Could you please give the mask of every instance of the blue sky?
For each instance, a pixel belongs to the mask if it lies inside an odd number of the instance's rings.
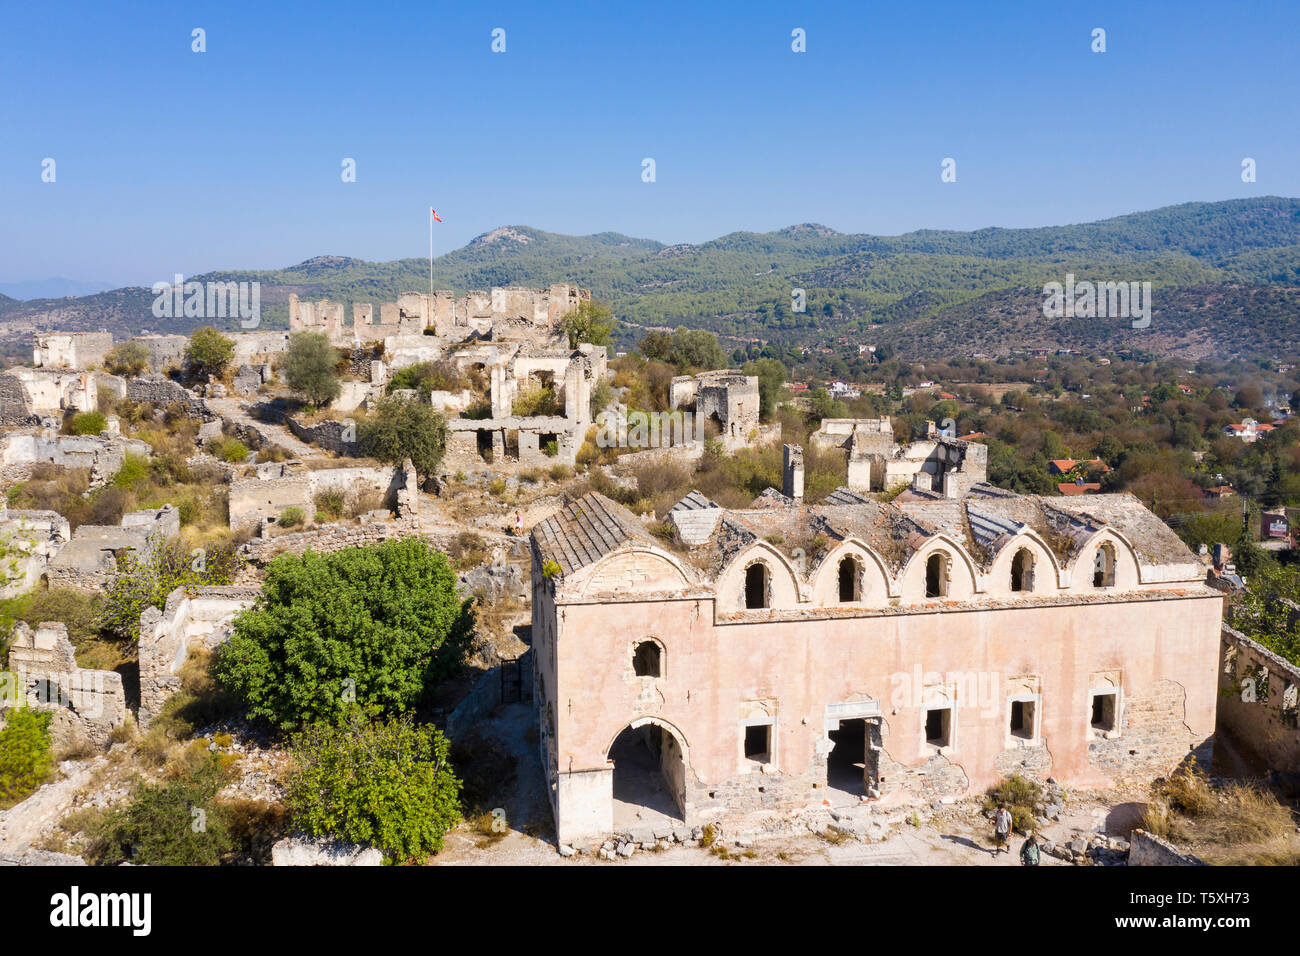
[[[766,231],[813,220],[843,231],[894,234],[915,229],[1045,225],[1084,221],[1186,201],[1300,193],[1297,56],[1300,4],[1276,3],[753,3],[324,3],[8,4],[0,19],[0,281],[54,276],[137,285],[217,268],[272,268],[326,253],[379,260],[427,254],[427,205],[439,208],[435,252],[445,252],[498,225],[519,224],[573,234],[614,231],[672,242],[698,242],[737,230]],[[1259,164],[1256,184],[1240,181],[1241,160],[1249,155]],[[944,157],[957,159],[957,182],[939,181]],[[807,53],[791,52],[791,30],[806,30]],[[1105,28],[1107,52],[1091,52],[1091,30]],[[206,30],[207,53],[190,51],[194,27]],[[357,182],[341,182],[341,161],[356,159]],[[492,53],[492,29],[506,30],[506,53]],[[56,160],[56,182],[40,182],[45,157]],[[656,182],[640,178],[645,156],[656,160]]]

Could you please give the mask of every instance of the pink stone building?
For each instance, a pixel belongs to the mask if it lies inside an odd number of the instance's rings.
[[[746,510],[726,510],[692,492],[652,531],[627,509],[594,492],[569,504],[534,528],[532,539],[534,693],[540,716],[540,748],[560,843],[593,840],[626,827],[627,817],[691,826],[759,810],[855,803],[864,798],[901,803],[979,792],[1009,773],[1055,778],[1067,787],[1107,786],[1120,778],[1166,772],[1212,735],[1222,596],[1204,585],[1204,568],[1168,528],[1129,494],[1094,495],[1083,499],[1021,496],[980,483],[959,499],[913,490],[886,504],[843,489],[813,507],[770,490]]]

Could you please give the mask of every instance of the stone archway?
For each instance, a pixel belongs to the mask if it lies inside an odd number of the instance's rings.
[[[639,827],[670,824],[681,825],[685,819],[686,751],[682,742],[671,728],[658,723],[647,722],[638,726],[629,725],[614,739],[606,757],[613,765],[613,824],[616,832]]]

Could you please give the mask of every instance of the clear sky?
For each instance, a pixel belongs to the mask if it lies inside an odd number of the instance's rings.
[[[434,251],[443,253],[496,226],[516,223],[573,235],[612,231],[670,242],[699,242],[736,230],[765,231],[812,220],[846,232],[894,234],[920,228],[1048,225],[1089,220],[1186,201],[1300,193],[1300,125],[1297,121],[1300,3],[1114,2],[673,3],[413,2],[10,3],[0,17],[0,281],[67,277],[135,285],[218,268],[275,268],[327,253],[379,260],[427,254],[427,205],[439,209]],[[1241,182],[1242,158],[1256,159],[1258,182]],[[940,182],[940,163],[955,158],[957,182]],[[193,28],[206,30],[206,53],[191,52]],[[356,160],[356,183],[341,182],[343,159]],[[791,51],[793,29],[806,30],[806,53]],[[642,182],[642,159],[656,160],[656,182]],[[1096,27],[1106,30],[1106,53],[1091,51]],[[55,159],[55,183],[41,182],[44,159]],[[493,29],[505,29],[505,53],[492,52]]]

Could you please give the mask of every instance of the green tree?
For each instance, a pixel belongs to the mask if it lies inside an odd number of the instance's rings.
[[[52,714],[22,706],[7,710],[5,727],[0,732],[0,809],[6,809],[24,799],[48,778],[53,768],[48,729]],[[17,676],[0,671],[0,693],[4,693]]]
[[[71,434],[80,436],[89,435],[99,435],[107,426],[107,418],[102,412],[96,411],[79,412],[71,418],[70,429]]]
[[[744,366],[744,374],[757,376],[760,396],[760,411],[763,419],[770,419],[782,394],[784,383],[789,379],[789,372],[785,365],[778,360],[769,358],[763,358]]]
[[[358,426],[358,443],[361,454],[390,464],[401,465],[409,457],[421,478],[427,478],[436,473],[445,452],[447,431],[445,419],[426,403],[388,396],[378,402],[372,415]]]
[[[149,349],[142,343],[134,341],[127,341],[116,346],[105,356],[105,368],[114,375],[127,376],[137,376],[144,373],[149,367],[151,356]]]
[[[322,333],[299,331],[291,336],[283,366],[284,379],[289,388],[301,393],[318,408],[337,398],[341,390],[341,382],[335,370],[338,360],[338,354],[330,344],[327,336]]]
[[[568,335],[570,348],[575,348],[581,343],[589,343],[595,345],[607,345],[617,324],[609,308],[603,304],[593,300],[585,300],[574,310],[562,317],[560,321],[561,327]]]
[[[318,721],[339,724],[355,712],[371,717],[407,713],[430,690],[461,667],[472,630],[471,601],[460,601],[454,574],[445,557],[421,538],[410,537],[323,555],[312,552],[281,555],[268,564],[260,603],[236,617],[232,638],[220,649],[213,676],[241,702],[249,718],[263,718],[287,730]]]
[[[210,376],[220,376],[233,358],[235,343],[212,327],[203,327],[193,333],[185,350],[185,358],[196,374],[203,377]]]
[[[435,728],[398,718],[373,724],[355,718],[342,728],[317,723],[294,735],[291,746],[296,766],[287,785],[286,801],[296,825],[307,833],[375,846],[391,861],[422,860],[442,848],[444,834],[459,821],[461,783],[450,766],[448,740]]]
[[[672,334],[660,331],[650,331],[642,338],[639,344],[639,348],[643,356],[650,360],[667,361],[672,345]]]
[[[135,641],[139,639],[140,616],[147,607],[163,608],[168,595],[179,586],[229,585],[243,562],[232,545],[189,550],[179,539],[172,539],[159,545],[143,559],[133,554],[119,558],[118,572],[108,593],[104,598],[98,622],[104,632],[120,639]]]

